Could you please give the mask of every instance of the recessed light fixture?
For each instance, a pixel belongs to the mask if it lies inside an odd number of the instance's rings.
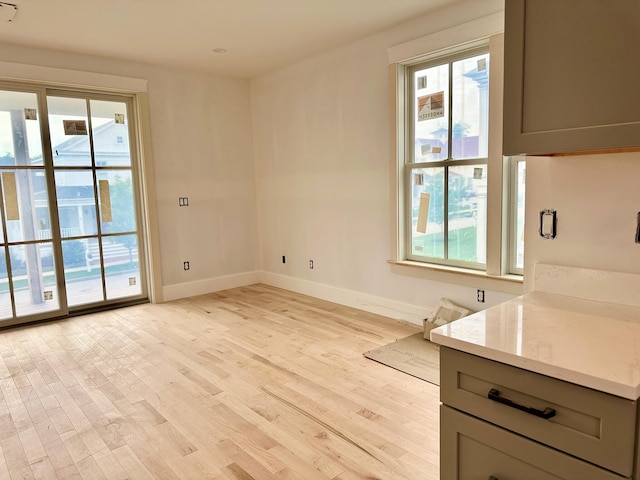
[[[227,49],[221,48],[214,48],[212,51],[215,53],[219,54],[223,54],[227,53]]]
[[[18,9],[17,5],[9,3],[4,2],[0,2],[0,22],[12,22],[16,15]]]

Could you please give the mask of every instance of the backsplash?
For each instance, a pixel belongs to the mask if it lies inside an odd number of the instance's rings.
[[[635,306],[640,306],[640,274],[614,272],[538,263],[534,267],[533,281],[531,283],[533,291],[563,295],[592,300]]]
[[[525,291],[539,290],[540,285],[532,285],[541,274],[535,272],[537,264],[568,267],[577,271],[560,275],[559,271],[542,269],[546,272],[545,283],[564,289],[563,285],[568,285],[567,289],[576,290],[575,295],[582,296],[581,289],[587,289],[589,298],[599,295],[608,298],[613,294],[621,297],[625,295],[627,280],[632,285],[638,285],[635,275],[640,275],[640,244],[636,243],[637,219],[640,208],[640,152],[556,157],[528,157],[526,176],[525,273]],[[557,229],[555,238],[543,238],[540,234],[540,211],[555,210],[557,218]],[[585,269],[592,272],[586,275],[579,269]],[[611,271],[630,275],[612,275]],[[631,299],[624,302],[630,304],[635,300]],[[607,274],[599,274],[595,272],[611,272]],[[617,278],[625,278],[619,284]]]

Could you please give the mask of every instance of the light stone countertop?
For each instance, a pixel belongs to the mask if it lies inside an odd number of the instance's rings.
[[[532,292],[437,328],[430,332],[432,342],[451,348],[632,400],[640,398],[640,307],[609,303],[539,292]]]

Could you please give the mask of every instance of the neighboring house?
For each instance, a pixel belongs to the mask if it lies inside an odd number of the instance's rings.
[[[61,234],[63,238],[96,234],[96,194],[93,187],[94,181],[89,170],[56,170],[55,181]],[[130,163],[128,130],[126,124],[116,124],[113,120],[93,128],[93,138],[96,167],[119,167],[130,168]],[[54,166],[76,167],[89,166],[91,161],[88,135],[75,135],[65,136],[66,140],[52,147]],[[51,238],[46,199],[46,191],[43,184],[40,189],[34,191],[37,215],[41,238]],[[129,171],[122,172],[117,170],[102,170],[98,179],[108,180],[110,186],[129,177]]]

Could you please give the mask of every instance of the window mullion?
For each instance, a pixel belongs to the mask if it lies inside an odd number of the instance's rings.
[[[444,195],[443,206],[444,210],[443,215],[444,242],[443,246],[444,250],[444,259],[447,260],[449,259],[449,210],[448,206],[449,202],[449,167],[445,165],[444,170],[444,183],[443,187]]]
[[[449,166],[453,161],[453,62],[448,63],[448,107],[447,112],[448,120],[448,140],[447,165],[444,166],[444,219],[443,223],[444,227],[444,259],[449,261]]]

